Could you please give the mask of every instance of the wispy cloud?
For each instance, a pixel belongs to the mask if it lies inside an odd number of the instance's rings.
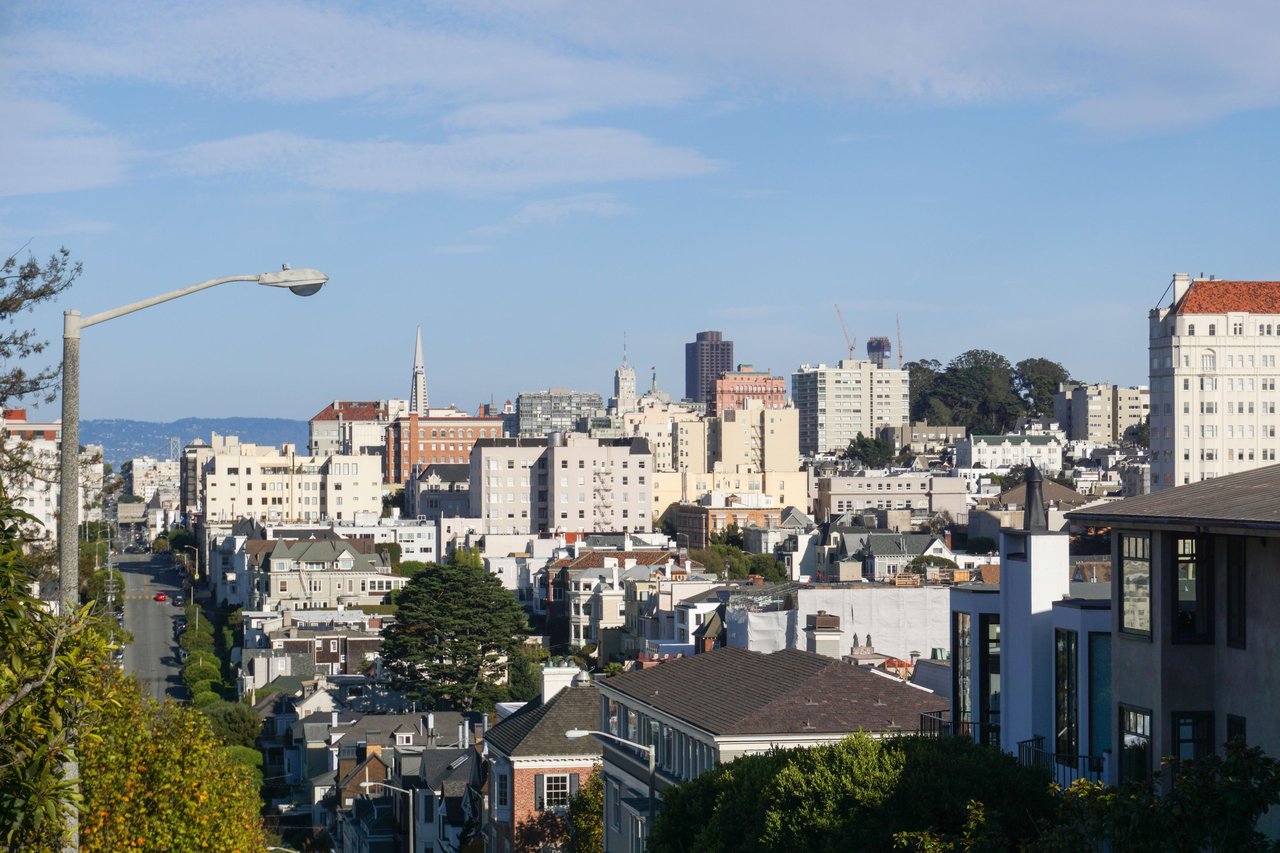
[[[6,116],[6,127],[0,149],[0,195],[13,196],[99,188],[116,184],[122,180],[135,153],[125,139],[102,128],[56,103],[4,97],[0,94],[0,112]]]
[[[702,174],[718,168],[718,164],[692,150],[665,146],[634,132],[605,128],[566,128],[542,127],[519,132],[479,134],[433,144],[377,141],[349,142],[312,138],[281,131],[254,134],[189,146],[169,160],[176,171],[191,175],[257,172],[285,175],[310,186],[329,189],[387,192],[443,191],[478,194],[535,190],[553,186],[680,177]]]
[[[532,226],[553,225],[569,217],[586,217],[605,218],[627,214],[632,211],[631,206],[619,201],[612,194],[588,193],[573,196],[543,200],[527,204],[502,223],[478,227],[472,230],[472,235],[487,237],[498,236]]]

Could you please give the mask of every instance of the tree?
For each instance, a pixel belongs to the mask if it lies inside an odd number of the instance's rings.
[[[399,563],[397,568],[394,569],[395,573],[403,577],[411,578],[422,572],[427,570],[431,564],[415,560],[406,560]]]
[[[1053,400],[1060,384],[1070,382],[1071,378],[1069,372],[1060,363],[1044,358],[1026,358],[1017,363],[1014,369],[1014,387],[1025,402],[1029,411],[1040,416],[1050,416],[1053,411]]]
[[[62,247],[42,265],[29,255],[25,261],[19,260],[17,254],[7,257],[0,266],[0,320],[6,321],[0,334],[0,362],[5,365],[0,371],[0,407],[8,407],[12,401],[35,394],[41,395],[45,403],[55,400],[54,388],[61,367],[49,367],[32,374],[14,363],[42,353],[47,346],[47,341],[38,338],[34,330],[14,327],[16,316],[52,299],[72,285],[82,272],[81,263],[71,261],[69,251]]]
[[[183,850],[260,851],[266,846],[260,816],[261,803],[254,773],[222,748],[203,713],[170,701],[161,704],[142,694],[137,684],[109,667],[101,687],[111,699],[83,750],[82,772],[85,806],[81,816],[81,849],[87,853],[99,851]]]
[[[741,757],[663,793],[663,807],[651,832],[649,849],[661,853],[680,851],[828,851],[892,849],[896,834],[930,831],[949,837],[960,836],[970,819],[970,801],[993,804],[986,818],[988,838],[999,832],[1018,842],[1035,838],[1041,825],[1053,817],[1058,803],[1046,773],[1019,765],[1013,757],[963,738],[903,737],[881,740],[859,733],[834,745],[783,750]]]
[[[223,701],[204,709],[204,713],[208,717],[214,734],[224,746],[253,747],[262,726],[262,720],[254,709],[242,703]]]
[[[542,811],[520,823],[515,830],[515,849],[526,851],[559,851],[563,853],[601,853],[603,846],[604,789],[600,771],[595,771],[580,785],[578,793],[570,798],[567,809],[563,812],[552,810]]]
[[[908,371],[910,419],[914,421],[929,420],[933,423],[943,424],[950,423],[949,412],[945,418],[934,420],[934,416],[939,413],[930,411],[930,403],[933,399],[936,386],[943,369],[942,365],[938,360],[927,359],[909,362],[903,367]]]
[[[95,628],[91,603],[74,612],[54,614],[29,592],[33,573],[23,552],[25,528],[36,520],[16,509],[11,499],[0,490],[0,744],[0,839],[12,849],[36,850],[59,847],[66,817],[77,801],[75,785],[63,777],[62,765],[85,744],[85,727],[108,703],[100,688],[100,672],[110,667],[106,639]]]
[[[851,441],[846,453],[847,457],[861,462],[865,467],[874,468],[881,468],[887,466],[893,460],[894,450],[892,442],[879,437],[869,438],[859,432],[856,438]]]
[[[508,688],[509,698],[513,701],[532,701],[542,693],[542,663],[549,657],[541,646],[532,646],[526,643],[519,646],[511,656],[508,667]]]
[[[920,574],[926,574],[929,568],[955,570],[959,568],[956,562],[946,558],[934,555],[922,554],[912,559],[906,566],[909,571]]]
[[[741,550],[744,545],[744,537],[742,531],[736,523],[732,522],[718,533],[713,533],[710,538],[711,544],[723,545]]]
[[[432,708],[468,710],[491,706],[502,693],[499,682],[506,671],[505,660],[515,653],[528,629],[524,612],[514,597],[493,574],[472,565],[431,566],[410,580],[397,599],[397,621],[385,630],[382,654],[394,688]]]
[[[484,570],[484,563],[479,548],[457,548],[450,557],[449,564],[453,566],[463,567]]]

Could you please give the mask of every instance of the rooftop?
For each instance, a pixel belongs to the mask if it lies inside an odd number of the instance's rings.
[[[602,754],[600,743],[596,738],[568,739],[564,732],[573,729],[598,729],[600,722],[600,697],[594,683],[587,686],[571,686],[562,690],[545,703],[536,700],[529,703],[489,729],[485,736],[486,743],[508,757],[531,756],[597,756]]]
[[[764,654],[726,646],[703,654],[677,659],[650,668],[617,675],[601,683],[601,689],[622,694],[685,721],[713,735],[792,734],[911,730],[917,728],[920,712],[949,708],[947,699],[843,661],[795,649]]]
[[[1099,505],[1087,507],[1067,513],[1068,520],[1110,526],[1199,525],[1280,531],[1280,464],[1264,467]]]
[[[1231,312],[1245,312],[1259,314],[1280,314],[1280,281],[1237,281],[1196,279],[1174,310],[1175,314],[1225,314]]]

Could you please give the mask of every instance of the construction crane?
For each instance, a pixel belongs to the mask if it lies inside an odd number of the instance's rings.
[[[835,309],[847,346],[848,352],[848,357],[851,361],[855,357],[856,339],[850,337],[839,306],[837,302]]]
[[[898,358],[900,370],[903,366],[904,356],[903,351],[901,330],[900,315],[895,314],[895,319],[897,327]]]

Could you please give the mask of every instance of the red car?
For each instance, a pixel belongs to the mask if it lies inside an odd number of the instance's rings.
[[[167,601],[167,595],[163,592],[159,592],[155,595],[154,600],[158,602],[163,602]]]

